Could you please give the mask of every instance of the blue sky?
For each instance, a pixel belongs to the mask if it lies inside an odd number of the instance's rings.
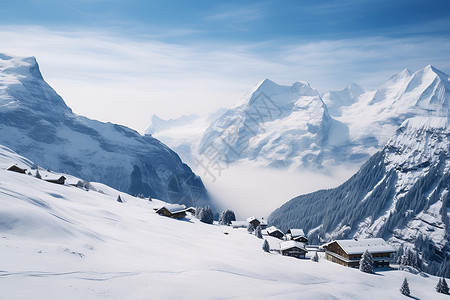
[[[208,113],[221,106],[229,106],[261,79],[270,78],[282,84],[290,84],[299,80],[307,81],[321,92],[331,89],[341,89],[354,81],[368,89],[376,87],[389,77],[405,68],[415,70],[431,64],[450,74],[450,1],[385,0],[335,1],[150,1],[94,0],[66,1],[44,0],[17,0],[2,3],[0,9],[0,36],[3,48],[0,52],[28,56],[36,56],[46,79],[63,97],[76,112],[105,121],[113,121],[139,129],[144,128],[152,113],[168,118],[197,112]]]

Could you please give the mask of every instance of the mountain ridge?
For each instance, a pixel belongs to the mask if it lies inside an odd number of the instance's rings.
[[[209,198],[201,180],[188,166],[181,161],[178,155],[165,145],[151,136],[142,136],[137,132],[124,126],[110,123],[104,123],[74,114],[61,97],[44,81],[35,58],[18,58],[3,55],[4,59],[0,59],[0,103],[0,142],[41,165],[54,170],[72,174],[90,181],[104,182],[118,189],[135,195],[140,194],[147,196],[157,197],[170,202],[183,202],[189,206],[209,202]]]

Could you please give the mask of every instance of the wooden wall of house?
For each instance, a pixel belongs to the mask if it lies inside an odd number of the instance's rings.
[[[337,254],[346,258],[349,259],[349,257],[345,251],[341,248],[337,242],[333,242],[327,246],[326,245],[326,249]]]

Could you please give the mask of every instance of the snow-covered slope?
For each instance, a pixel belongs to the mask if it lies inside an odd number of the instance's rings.
[[[116,124],[99,122],[74,114],[59,95],[44,81],[35,58],[18,58],[1,54],[0,59],[0,143],[31,159],[40,165],[61,172],[69,173],[87,180],[102,182],[121,190],[134,194],[151,195],[171,202],[183,202],[191,206],[208,199],[201,179],[195,175],[187,165],[182,163],[177,154],[153,137],[139,135],[136,131]]]
[[[352,105],[357,101],[358,97],[362,95],[365,91],[357,84],[353,83],[344,89],[340,91],[331,91],[327,92],[322,95],[322,99],[327,106],[329,112],[332,117],[338,117],[342,115],[341,111],[343,107]]]
[[[29,299],[246,299],[254,298],[265,299],[405,299],[398,290],[404,278],[408,279],[412,295],[420,299],[447,299],[433,290],[439,278],[433,276],[426,278],[401,271],[378,271],[377,275],[364,273],[320,259],[319,263],[291,258],[262,251],[262,240],[248,234],[244,228],[235,230],[228,227],[201,223],[195,218],[176,220],[156,215],[152,207],[161,205],[162,201],[135,198],[101,184],[93,184],[104,193],[80,189],[72,186],[52,184],[28,175],[11,172],[0,168],[0,258],[0,277],[2,298],[10,300]],[[2,147],[0,155],[7,163],[23,163],[29,161]],[[267,237],[272,248],[278,248],[279,240]],[[115,200],[120,193],[124,203],[120,203]]]
[[[273,212],[269,218],[269,223],[285,230],[289,228],[302,228],[308,231],[310,238],[314,241],[338,238],[369,237],[383,237],[394,245],[405,243],[413,247],[417,240],[421,240],[420,249],[423,257],[429,264],[426,269],[430,272],[436,272],[449,250],[450,228],[450,144],[449,120],[445,117],[417,117],[405,121],[382,150],[371,157],[354,176],[337,188],[319,191],[294,198]]]
[[[254,161],[263,166],[280,167],[290,167],[309,166],[314,167],[326,165],[328,159],[335,159],[329,155],[333,152],[333,156],[346,155],[340,152],[340,147],[346,143],[348,138],[348,131],[345,125],[331,118],[318,92],[305,82],[297,82],[291,86],[281,86],[271,81],[266,79],[249,92],[244,98],[210,125],[202,139],[200,147],[200,154],[217,157],[226,162],[232,162],[243,159]]]

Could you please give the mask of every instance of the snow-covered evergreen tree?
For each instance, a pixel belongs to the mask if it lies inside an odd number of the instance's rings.
[[[367,273],[372,273],[373,271],[373,260],[372,256],[367,249],[363,254],[360,260],[359,267],[360,271]]]
[[[263,245],[262,244],[262,249],[266,252],[270,252],[270,247],[268,242],[265,238]]]
[[[120,195],[118,195],[117,200],[117,202],[123,203],[123,201]]]
[[[314,256],[311,257],[311,261],[316,262],[320,261],[319,260],[319,256],[318,258],[317,250],[314,255]]]
[[[203,207],[200,212],[199,216],[199,220],[204,223],[211,224],[213,224],[214,221],[213,214],[212,210],[210,206],[206,206],[208,207]]]
[[[222,212],[219,217],[219,224],[224,225],[230,225],[231,223],[231,221],[236,221],[235,213],[231,210],[226,210]]]
[[[445,294],[449,294],[449,288],[445,279],[446,278],[440,278],[436,287],[436,291],[439,293]]]
[[[41,174],[40,176],[39,170],[36,170],[36,172],[35,177],[39,179],[42,179]]]
[[[405,278],[400,288],[400,291],[403,295],[410,296],[410,291],[408,282],[406,278]]]
[[[255,229],[252,223],[249,223],[247,227],[247,232],[251,234],[252,233],[253,233]]]
[[[256,228],[255,232],[256,238],[257,236],[260,240],[261,239],[263,238],[262,233],[261,225],[258,225]]]

